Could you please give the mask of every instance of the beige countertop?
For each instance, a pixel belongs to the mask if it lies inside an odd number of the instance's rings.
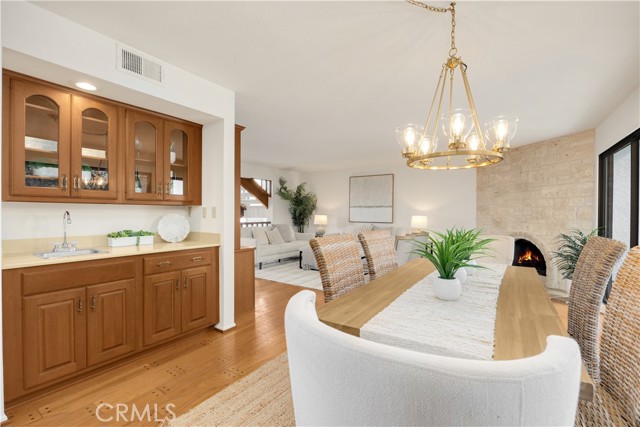
[[[185,241],[178,243],[168,243],[156,239],[153,245],[118,247],[107,247],[105,236],[87,236],[69,240],[78,240],[78,249],[93,248],[104,252],[88,255],[65,257],[50,259],[45,259],[34,256],[33,253],[49,251],[49,242],[57,239],[32,239],[3,241],[2,270],[51,265],[75,262],[90,261],[121,257],[186,250],[215,247],[219,246],[219,235],[214,233],[191,233]]]

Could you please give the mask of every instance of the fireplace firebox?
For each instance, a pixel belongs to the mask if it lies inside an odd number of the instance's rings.
[[[516,266],[531,267],[535,268],[539,275],[546,276],[547,267],[545,259],[542,253],[535,244],[528,240],[520,238],[515,240],[514,257],[512,265]]]

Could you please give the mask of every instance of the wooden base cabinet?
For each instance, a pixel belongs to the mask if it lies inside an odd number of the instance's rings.
[[[144,258],[145,274],[151,272],[155,273],[159,269],[174,270],[163,273],[144,275],[144,317],[143,321],[144,339],[144,345],[149,346],[189,331],[215,323],[218,319],[218,296],[216,282],[218,275],[217,253],[213,258],[206,252],[194,252],[186,254],[150,256]],[[183,268],[190,265],[198,265],[198,267]]]
[[[218,321],[218,247],[195,250],[170,252],[159,255],[126,257],[108,260],[78,262],[39,267],[5,270],[2,277],[4,379],[6,401],[11,402],[29,395],[47,391],[55,385],[104,366],[191,331],[210,326]]]

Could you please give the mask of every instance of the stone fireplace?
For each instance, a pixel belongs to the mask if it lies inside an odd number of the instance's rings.
[[[558,247],[555,239],[562,232],[568,232],[575,227],[587,232],[595,227],[595,173],[594,130],[589,130],[575,134],[514,148],[505,154],[505,159],[498,165],[477,169],[477,226],[489,234],[508,235],[531,242],[538,250],[544,259],[546,276],[541,276],[548,288],[564,291],[562,278],[554,264],[550,253]]]

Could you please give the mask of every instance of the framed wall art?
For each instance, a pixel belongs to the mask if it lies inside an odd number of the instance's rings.
[[[349,222],[355,222],[380,223],[393,223],[394,187],[394,174],[382,174],[384,175],[350,176],[349,195]]]

